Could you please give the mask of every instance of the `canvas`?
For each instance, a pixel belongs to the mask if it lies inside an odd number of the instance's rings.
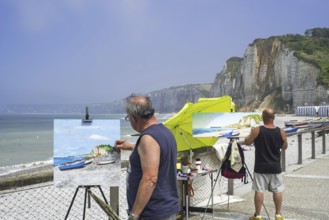
[[[83,185],[98,185],[106,187],[113,186],[120,186],[121,163],[120,156],[114,149],[113,146],[116,140],[120,139],[120,120],[96,120],[86,123],[82,122],[82,120],[68,120],[56,119],[54,122],[54,185],[58,187],[77,187]]]
[[[219,137],[217,138],[235,136],[243,137],[247,136],[250,132],[251,127],[258,126],[261,122],[261,113],[247,112],[211,112],[206,113],[192,113],[192,132],[194,138],[200,138]]]

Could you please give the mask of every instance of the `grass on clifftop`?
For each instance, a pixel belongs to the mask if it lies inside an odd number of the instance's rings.
[[[312,64],[320,69],[320,75],[318,81],[318,83],[325,85],[327,87],[329,87],[329,38],[323,37],[310,37],[299,35],[285,35],[278,38],[289,48],[295,51],[294,55],[299,59]]]

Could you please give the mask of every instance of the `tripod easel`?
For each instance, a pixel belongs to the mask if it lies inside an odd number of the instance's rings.
[[[222,162],[219,168],[219,170],[215,179],[215,183],[213,184],[213,188],[211,190],[211,195],[213,195],[214,191],[214,189],[218,180],[220,172],[221,172],[222,164],[223,164]],[[245,168],[248,174],[252,181],[253,181],[253,178],[245,162],[243,166],[245,167]],[[229,144],[230,145],[235,141],[239,139],[239,137],[231,137],[233,136],[227,138],[230,139]],[[208,202],[206,206],[206,209],[203,215],[202,220],[204,219],[205,215],[206,211],[207,213],[207,208],[208,208],[211,197],[210,199],[209,197]],[[270,217],[268,212],[266,208],[264,203],[263,202],[263,207],[265,211],[266,212],[269,219],[270,219]],[[228,196],[228,200],[229,201],[229,197]],[[228,201],[228,205],[229,205],[229,203]]]
[[[87,199],[87,194],[88,196],[88,208],[92,207],[91,206],[90,197],[89,191],[92,187],[99,188],[99,189],[106,204],[108,204],[108,203],[104,194],[100,186],[101,185],[81,185],[83,186],[78,186],[73,197],[70,205],[66,215],[65,218],[65,220],[68,218],[70,211],[72,207],[77,194],[80,188],[84,188],[85,190],[84,201],[83,216],[83,220],[85,219],[85,215]]]

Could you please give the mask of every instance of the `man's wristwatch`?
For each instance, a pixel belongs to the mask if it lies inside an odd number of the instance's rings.
[[[139,215],[134,214],[130,212],[129,215],[129,219],[134,220],[138,220],[139,219]]]

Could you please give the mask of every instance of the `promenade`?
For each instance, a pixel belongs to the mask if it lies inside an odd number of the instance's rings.
[[[285,191],[283,193],[283,201],[282,214],[286,220],[329,220],[329,154],[324,155],[318,155],[316,159],[310,159],[304,160],[302,165],[295,165],[289,166],[284,174]],[[235,190],[234,195],[244,199],[240,202],[232,203],[228,205],[215,206],[214,218],[212,218],[212,214],[207,214],[203,219],[231,219],[246,220],[254,213],[254,205],[253,201],[254,193],[251,189],[251,183],[250,183]],[[267,192],[265,195],[265,206],[270,218],[268,218],[264,208],[262,210],[262,215],[263,219],[274,219],[275,208],[272,199],[272,194]],[[203,214],[197,214],[193,216],[193,212],[189,219],[193,220],[202,219]]]

